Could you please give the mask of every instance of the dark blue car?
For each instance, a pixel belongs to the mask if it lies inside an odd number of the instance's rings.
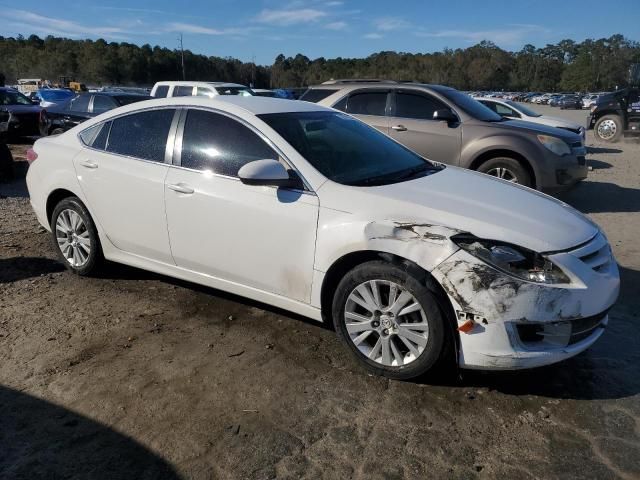
[[[41,109],[38,101],[36,104],[31,100],[16,90],[6,87],[0,87],[0,111],[11,113],[10,121],[9,121],[6,134],[9,138],[13,138],[23,136],[39,135],[39,121]]]

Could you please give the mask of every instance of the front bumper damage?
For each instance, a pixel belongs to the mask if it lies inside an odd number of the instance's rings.
[[[548,258],[563,270],[571,280],[571,285],[552,285],[535,283],[517,279],[490,266],[463,250],[459,250],[431,272],[446,291],[455,311],[459,327],[467,323],[465,331],[460,333],[459,363],[462,368],[515,370],[551,364],[574,356],[591,346],[602,334],[608,322],[607,310],[616,302],[619,291],[619,277],[618,268],[607,241],[601,233],[585,244],[570,250],[548,254]]]

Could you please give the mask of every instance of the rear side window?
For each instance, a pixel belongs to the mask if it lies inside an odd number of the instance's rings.
[[[102,95],[94,95],[93,109],[93,113],[99,114],[114,108],[117,106],[114,101],[110,98],[106,96]]]
[[[247,127],[235,120],[226,116],[211,112],[195,110],[189,110],[184,127],[181,163],[183,167],[198,170],[209,170],[217,174],[235,177],[242,166],[254,160],[267,159],[278,159],[278,155],[255,133]]]
[[[300,100],[316,103],[326,98],[339,90],[335,89],[308,89],[300,98]]]
[[[159,98],[166,98],[168,93],[169,87],[166,85],[161,85],[156,88],[154,95],[154,97]]]
[[[193,86],[188,86],[180,85],[174,87],[173,96],[174,97],[188,96],[192,96],[193,88]]]
[[[102,127],[102,124],[99,124],[82,131],[79,135],[83,143],[88,146],[92,146],[93,141],[100,131]]]
[[[396,109],[395,116],[398,117],[414,119],[433,120],[433,114],[436,110],[449,108],[445,104],[434,98],[425,95],[421,95],[403,92],[396,92]]]
[[[101,123],[93,126],[81,132],[80,137],[84,144],[98,150],[105,150],[107,139],[109,132],[111,121],[106,123]]]
[[[351,114],[360,115],[367,115],[384,116],[387,102],[387,92],[365,92],[353,94],[349,97],[347,103],[347,112]]]
[[[216,95],[211,91],[211,89],[202,87],[197,87],[196,90],[196,96],[210,97],[211,98]]]
[[[137,113],[113,119],[106,150],[113,153],[159,162],[164,162],[165,152],[167,139],[175,111],[174,109],[162,109]]]
[[[89,102],[92,95],[80,95],[71,101],[69,105],[69,110],[76,112],[88,112]]]

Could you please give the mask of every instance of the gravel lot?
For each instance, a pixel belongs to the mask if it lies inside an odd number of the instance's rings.
[[[640,143],[630,140],[612,145],[596,144],[588,134],[590,178],[561,198],[603,225],[620,263],[623,283],[621,299],[611,313],[610,328],[592,349],[565,363],[537,370],[510,374],[461,373],[448,381],[403,383],[370,376],[359,367],[329,329],[306,320],[231,295],[122,266],[109,264],[101,278],[81,279],[65,271],[54,256],[49,237],[37,223],[29,205],[23,178],[0,188],[0,478],[90,478],[94,479],[219,478],[381,478],[595,478],[640,479],[640,337],[635,329],[640,319]],[[571,117],[583,124],[586,112],[553,110],[554,115]],[[13,146],[18,161],[26,147]]]

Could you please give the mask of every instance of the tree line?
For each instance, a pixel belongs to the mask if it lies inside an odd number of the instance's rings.
[[[518,52],[505,51],[488,40],[464,49],[448,49],[433,53],[408,53],[385,51],[362,58],[311,59],[301,54],[291,57],[278,55],[272,66],[262,66],[228,57],[207,56],[184,50],[185,73],[187,80],[230,81],[265,88],[303,87],[335,78],[380,78],[442,84],[465,90],[565,91],[593,91],[608,90],[628,85],[630,66],[640,62],[640,43],[617,34],[607,38],[586,40],[579,43],[572,40],[565,40],[539,48],[527,44]],[[142,46],[98,40],[74,40],[49,36],[43,39],[35,35],[26,38],[0,37],[0,78],[4,75],[8,84],[19,78],[44,78],[56,82],[62,75],[90,85],[132,85],[149,86],[160,80],[178,80],[182,78],[181,51],[146,44]]]

